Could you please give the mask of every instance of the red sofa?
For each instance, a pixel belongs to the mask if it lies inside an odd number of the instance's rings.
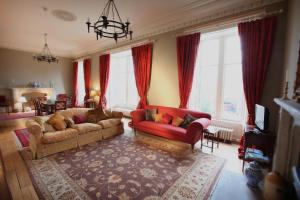
[[[151,134],[169,139],[175,140],[191,144],[193,150],[195,144],[203,137],[203,130],[209,126],[211,122],[211,115],[207,113],[198,112],[190,110],[177,108],[159,106],[155,106],[151,105],[146,107],[146,109],[153,109],[157,107],[158,113],[167,113],[175,118],[177,116],[183,118],[187,113],[199,119],[192,122],[187,129],[186,129],[168,124],[159,123],[152,121],[145,121],[145,109],[138,109],[131,112],[132,122],[132,126],[135,131],[139,131]]]

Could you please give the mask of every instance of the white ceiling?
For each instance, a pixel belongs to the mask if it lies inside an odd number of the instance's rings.
[[[87,27],[85,23],[89,16],[93,23],[99,16],[102,11],[107,0],[0,0],[0,47],[35,52],[40,52],[44,44],[43,34],[48,32],[48,44],[53,54],[73,58],[99,51],[113,45],[114,41],[110,39],[100,39],[97,41],[94,33],[87,33]],[[149,35],[163,32],[187,25],[199,18],[243,6],[251,5],[256,2],[272,2],[272,0],[115,0],[115,3],[123,20],[129,19],[134,32],[133,38],[145,38]],[[58,9],[68,11],[75,15],[77,19],[71,22],[61,20],[55,17],[51,13],[54,9]],[[44,12],[43,7],[49,9]]]

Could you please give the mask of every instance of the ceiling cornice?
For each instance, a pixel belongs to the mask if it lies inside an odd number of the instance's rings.
[[[189,4],[184,7],[179,13],[174,12],[164,15],[170,19],[162,25],[162,24],[156,25],[158,26],[153,26],[152,31],[148,33],[135,37],[132,41],[123,41],[118,43],[118,45],[113,44],[111,45],[107,45],[101,48],[96,48],[92,49],[88,48],[82,50],[85,52],[78,55],[74,55],[74,58],[78,58],[80,57],[102,52],[125,45],[150,38],[165,33],[190,27],[195,25],[204,23],[216,20],[221,18],[225,18],[232,15],[238,15],[245,12],[258,9],[280,3],[286,0],[259,0],[255,1],[239,6],[209,15],[192,19],[184,22],[178,20],[173,16],[179,16],[185,13],[191,12],[216,1],[217,0],[208,0],[204,1],[197,1]],[[156,21],[153,21],[154,25]],[[178,22],[176,24],[176,19]]]

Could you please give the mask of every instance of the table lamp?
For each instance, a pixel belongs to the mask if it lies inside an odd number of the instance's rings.
[[[24,112],[24,108],[23,103],[26,103],[27,101],[25,97],[21,96],[18,101],[20,104],[21,102],[22,108],[22,112]]]

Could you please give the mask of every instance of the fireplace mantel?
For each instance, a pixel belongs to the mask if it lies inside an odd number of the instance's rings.
[[[14,88],[10,88],[10,89],[12,92],[12,102],[13,110],[20,111],[22,110],[22,105],[19,101],[20,97],[24,95],[24,94],[33,93],[41,93],[45,94],[51,98],[54,98],[55,96],[55,89],[53,88],[40,88],[22,87],[16,87]]]
[[[300,104],[294,101],[277,98],[273,101],[280,106],[279,126],[278,127],[276,148],[275,150],[273,166],[273,171],[279,172],[284,178],[289,179],[291,178],[291,172],[292,166],[299,166],[300,152]]]

